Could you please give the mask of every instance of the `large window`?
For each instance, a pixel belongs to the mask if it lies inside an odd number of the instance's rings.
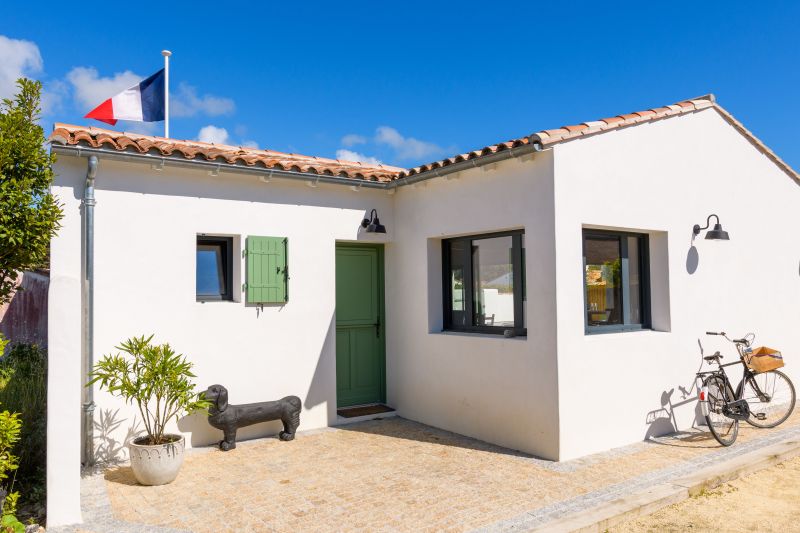
[[[521,335],[525,334],[524,302],[525,298],[524,279],[524,231],[515,231],[443,240],[444,328],[449,330]]]
[[[648,240],[647,235],[593,230],[583,230],[584,270],[585,318],[586,333],[633,330],[650,327],[649,286]]]
[[[232,239],[228,237],[216,237],[198,236],[196,251],[196,301],[225,300],[232,300]]]

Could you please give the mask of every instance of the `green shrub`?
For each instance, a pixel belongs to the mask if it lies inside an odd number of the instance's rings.
[[[15,518],[19,493],[10,491],[15,481],[12,475],[19,466],[18,459],[12,452],[15,445],[20,440],[21,422],[17,413],[11,413],[6,410],[0,413],[0,482],[3,486],[0,490],[2,511],[0,518],[0,528],[3,532],[16,533],[24,530],[24,526]]]
[[[106,355],[94,365],[89,386],[99,382],[100,387],[115,396],[123,398],[125,403],[137,405],[147,435],[141,443],[151,445],[172,442],[165,433],[166,427],[171,420],[195,411],[208,409],[211,403],[204,398],[204,393],[195,393],[194,375],[191,371],[192,365],[182,354],[178,354],[167,344],[155,345],[151,343],[154,335],[130,338],[116,348],[126,354]]]
[[[0,360],[0,405],[12,412],[18,413],[21,424],[21,435],[14,449],[14,454],[18,456],[18,468],[16,472],[16,485],[22,493],[21,504],[25,511],[37,518],[43,512],[45,492],[46,466],[46,397],[47,361],[46,352],[36,345],[16,344],[11,347],[7,355]]]

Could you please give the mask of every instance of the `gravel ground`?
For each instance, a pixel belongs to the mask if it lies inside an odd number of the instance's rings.
[[[716,489],[663,509],[651,515],[621,524],[609,531],[615,533],[711,531],[740,532],[788,532],[800,530],[800,456],[791,460],[722,485]]]

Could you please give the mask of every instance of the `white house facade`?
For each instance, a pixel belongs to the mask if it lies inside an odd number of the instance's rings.
[[[800,222],[800,177],[708,96],[656,109],[544,132],[413,169],[382,167],[57,124],[50,141],[57,155],[55,193],[64,205],[63,227],[52,243],[49,305],[48,524],[80,522],[80,460],[124,461],[124,443],[140,430],[135,410],[97,388],[84,389],[86,366],[131,336],[151,333],[193,361],[199,389],[221,382],[235,404],[297,395],[302,399],[301,431],[340,424],[339,407],[386,403],[400,416],[552,460],[567,460],[691,426],[698,419],[694,375],[702,363],[701,350],[736,356],[733,350],[703,333],[710,330],[757,334],[759,342],[792,354],[800,353],[796,326],[800,321],[800,243],[790,237]],[[176,424],[191,446],[209,445],[222,436],[195,414]],[[693,224],[704,225],[715,213],[731,240],[717,243],[692,234]],[[243,429],[240,439],[276,434],[279,422]],[[376,213],[387,233],[369,232],[360,222]],[[786,374],[799,378],[790,359]]]

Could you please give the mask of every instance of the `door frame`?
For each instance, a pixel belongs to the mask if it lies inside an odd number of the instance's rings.
[[[386,403],[386,339],[387,323],[385,309],[385,274],[384,243],[359,243],[343,241],[335,241],[335,252],[339,249],[373,249],[377,251],[378,266],[377,264],[379,289],[378,293],[379,297],[378,308],[380,320],[379,354],[380,382],[379,403]],[[338,405],[338,385],[336,388],[336,409],[343,408]],[[335,268],[338,268],[335,253]],[[336,317],[334,317],[335,327],[339,327],[336,323]],[[338,358],[338,352],[334,356]],[[334,287],[334,294],[336,291]]]

